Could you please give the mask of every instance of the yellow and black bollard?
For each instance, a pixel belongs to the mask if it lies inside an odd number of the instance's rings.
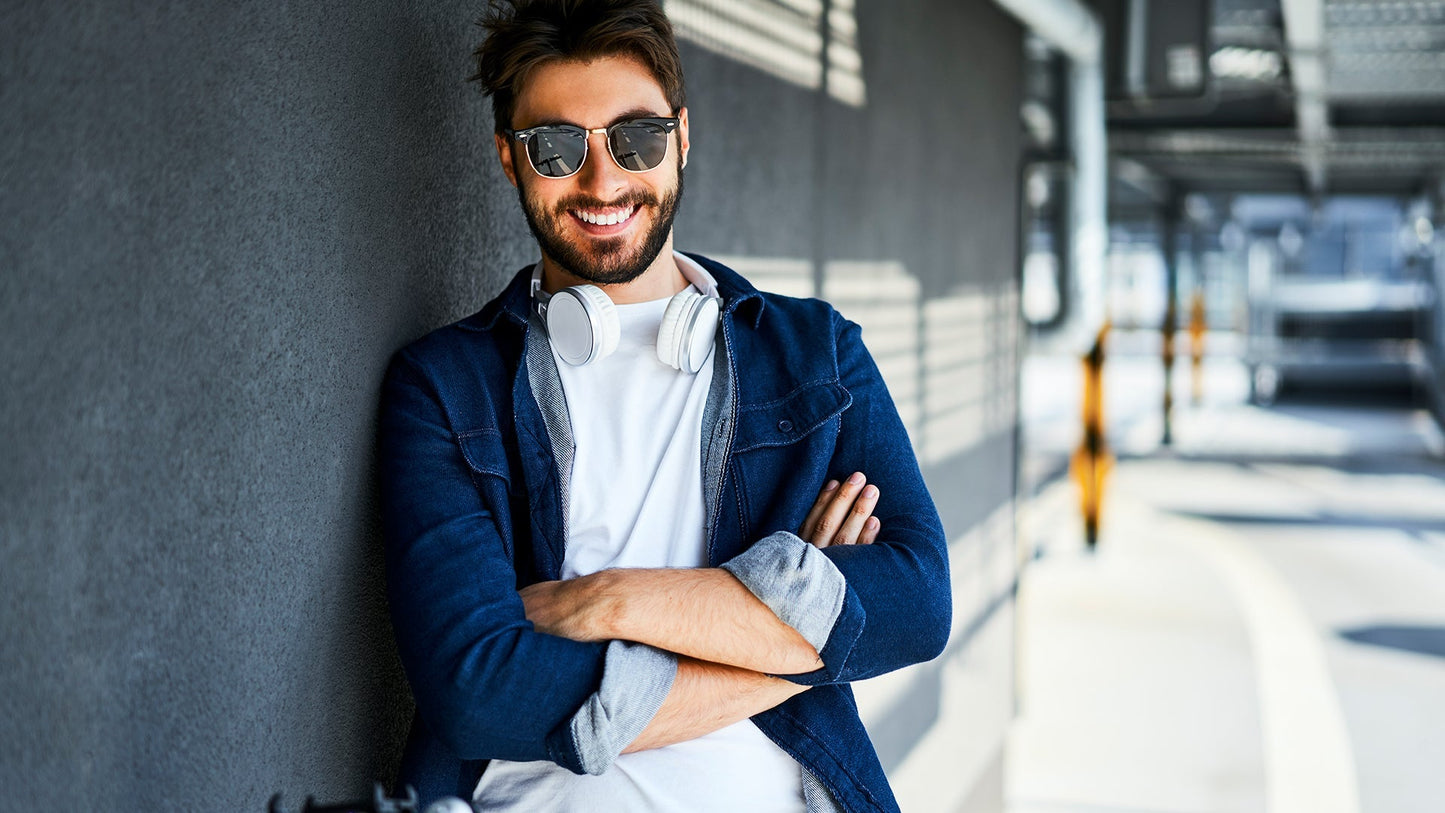
[[[1082,411],[1083,421],[1083,435],[1081,443],[1071,459],[1072,474],[1079,484],[1087,547],[1092,551],[1097,543],[1104,484],[1113,462],[1105,440],[1102,383],[1102,375],[1105,353],[1105,342],[1109,328],[1107,321],[1098,333],[1093,348],[1083,357],[1084,383]]]
[[[1203,391],[1202,365],[1204,354],[1204,346],[1206,327],[1206,313],[1204,293],[1202,287],[1197,287],[1191,298],[1189,331],[1190,337],[1191,371],[1191,392],[1192,404],[1197,407],[1202,404]]]

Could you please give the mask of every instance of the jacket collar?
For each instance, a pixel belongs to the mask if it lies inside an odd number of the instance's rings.
[[[533,265],[528,265],[519,270],[500,294],[489,302],[477,313],[460,321],[458,327],[471,330],[489,331],[495,328],[499,321],[504,321],[518,328],[524,328],[527,323],[530,306],[530,275]]]
[[[527,324],[531,307],[530,284],[532,265],[528,265],[517,272],[501,294],[486,304],[481,311],[460,321],[457,326],[467,329],[491,331],[501,320],[521,328]],[[734,313],[754,328],[758,326],[765,303],[759,291],[741,275],[724,265],[698,254],[684,253],[690,258],[702,265],[716,281],[719,295],[723,298],[723,313]]]
[[[684,251],[685,255],[702,265],[713,277],[717,283],[718,291],[724,302],[723,311],[727,313],[736,313],[737,317],[744,320],[755,329],[758,325],[766,302],[758,290],[741,275],[724,265],[701,255]]]

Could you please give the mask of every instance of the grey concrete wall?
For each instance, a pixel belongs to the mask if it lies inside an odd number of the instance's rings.
[[[142,810],[261,811],[272,792],[334,800],[361,795],[392,772],[410,707],[384,612],[371,466],[376,387],[389,352],[415,336],[476,309],[536,250],[491,154],[490,108],[465,81],[479,3],[117,4],[13,2],[0,14],[0,417],[9,440],[0,472],[0,652],[0,811],[95,803]],[[867,103],[858,108],[690,41],[684,43],[695,141],[678,246],[732,257],[801,262],[813,291],[848,300],[848,279],[901,279],[902,305],[881,314],[858,310],[870,343],[905,335],[888,357],[951,535],[963,539],[1013,499],[1014,289],[1019,31],[986,2],[865,0],[855,10]],[[889,699],[923,711],[879,748],[900,766],[938,717],[925,690]],[[966,587],[959,600],[963,621],[988,617],[993,589]],[[965,347],[962,359],[928,348]]]

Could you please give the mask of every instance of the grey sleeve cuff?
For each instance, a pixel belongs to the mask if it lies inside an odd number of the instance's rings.
[[[846,813],[845,809],[838,803],[836,799],[823,783],[805,767],[802,771],[802,787],[806,813]]]
[[[611,641],[606,652],[602,682],[599,688],[572,717],[569,727],[585,773],[598,776],[606,771],[626,746],[636,739],[657,712],[669,692],[677,672],[677,659],[671,653],[642,644],[622,641]]]
[[[792,627],[821,653],[843,608],[846,589],[845,578],[832,561],[817,548],[790,532],[778,531],[758,541],[747,550],[720,566],[731,573],[785,623]]]

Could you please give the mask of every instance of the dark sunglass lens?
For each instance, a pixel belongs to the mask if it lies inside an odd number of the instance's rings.
[[[534,169],[542,176],[554,178],[566,177],[578,171],[585,157],[586,149],[586,135],[579,130],[556,128],[545,128],[534,132],[527,140],[526,145],[529,159]]]
[[[668,132],[666,128],[656,124],[641,122],[631,122],[612,129],[609,135],[609,148],[621,166],[629,170],[640,172],[656,168],[666,155],[668,143]]]

